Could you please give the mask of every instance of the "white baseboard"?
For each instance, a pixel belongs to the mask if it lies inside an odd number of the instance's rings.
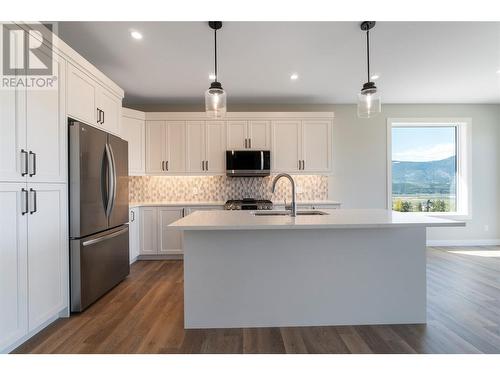
[[[182,260],[184,255],[180,254],[164,254],[160,255],[139,255],[136,260]]]
[[[0,350],[0,354],[4,354],[9,353],[24,343],[44,329],[57,320],[66,313],[67,308],[64,308],[57,314],[51,317],[46,321],[38,326],[30,332],[23,337],[18,340],[7,347]]]
[[[447,247],[458,246],[495,246],[500,245],[500,239],[476,239],[472,240],[427,240],[427,246]]]

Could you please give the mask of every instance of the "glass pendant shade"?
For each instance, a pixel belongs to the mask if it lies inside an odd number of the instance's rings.
[[[207,117],[213,119],[220,119],[224,117],[226,113],[226,103],[227,99],[226,96],[226,92],[220,87],[213,87],[213,84],[205,93],[205,106]]]
[[[363,118],[371,118],[376,116],[381,113],[381,100],[379,92],[365,92],[361,91],[358,95],[357,109],[358,117]]]

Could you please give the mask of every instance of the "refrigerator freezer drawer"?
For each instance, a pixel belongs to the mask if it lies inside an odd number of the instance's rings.
[[[130,270],[129,263],[129,238],[128,225],[124,225],[95,235],[76,240],[71,240],[70,258],[71,276],[71,312],[81,312],[121,281],[128,275]]]

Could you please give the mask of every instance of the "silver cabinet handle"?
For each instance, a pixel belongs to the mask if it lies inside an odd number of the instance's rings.
[[[301,167],[301,160],[298,160],[298,168],[300,171]]]
[[[302,164],[303,162],[302,169],[305,170],[305,160],[304,161],[303,159]]]
[[[161,168],[163,172],[165,170],[164,165],[165,161],[162,161],[161,164]]]
[[[28,153],[26,150],[22,149],[21,150],[21,155],[25,156],[24,157],[24,161],[23,166],[24,167],[21,173],[22,176],[24,176],[28,174]]]
[[[247,144],[248,140],[249,139],[245,138],[245,148],[248,148]]]
[[[29,156],[30,156],[32,161],[31,166],[32,168],[30,172],[29,171],[29,176],[31,177],[35,175],[36,175],[36,153],[29,151]]]
[[[249,147],[247,148],[251,148],[252,147],[251,144],[251,138],[248,139]]]
[[[20,213],[23,215],[27,214],[29,209],[28,206],[28,190],[27,190],[23,188],[22,187],[21,192],[24,196],[24,210]]]
[[[35,189],[30,188],[30,193],[32,193],[33,199],[33,209],[28,212],[31,214],[37,212],[37,193]]]
[[[135,220],[135,213],[134,211],[130,211],[131,217],[131,222],[134,222]]]
[[[206,164],[206,169],[204,170],[208,171],[209,169],[209,163],[207,159]]]
[[[204,170],[204,161],[202,160],[201,162],[202,170]]]
[[[170,170],[169,169],[168,164],[169,166],[169,162],[167,159],[166,164],[166,171]]]
[[[86,241],[82,243],[82,246],[86,247],[87,246],[98,243],[117,236],[128,231],[128,227],[122,229],[104,236],[89,240]]]

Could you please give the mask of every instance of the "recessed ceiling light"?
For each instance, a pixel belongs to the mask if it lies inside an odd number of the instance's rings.
[[[215,74],[214,73],[210,73],[209,75],[209,79],[211,80],[215,80],[216,78]]]
[[[498,74],[500,74],[500,69],[499,69],[495,72]]]
[[[139,32],[134,30],[130,32],[130,34],[133,39],[140,40],[143,38],[142,34]]]
[[[376,73],[377,74],[374,74],[371,76],[371,80],[374,81],[380,78],[380,74]]]
[[[299,77],[297,73],[293,73],[292,75],[291,73],[290,79],[293,80],[297,80]]]

